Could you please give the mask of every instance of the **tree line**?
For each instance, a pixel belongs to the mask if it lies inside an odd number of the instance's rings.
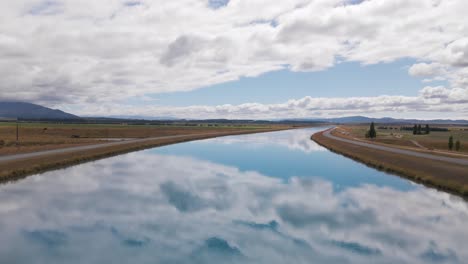
[[[416,123],[413,127],[413,135],[419,135],[426,134],[430,134],[431,130],[428,124],[426,124],[424,130],[421,125],[421,124],[416,125]]]
[[[427,125],[423,128],[421,125],[421,129],[419,129],[420,125],[414,125],[414,126],[402,126],[398,128],[399,127],[383,126],[379,126],[378,129],[388,129],[392,130],[393,129],[403,131],[415,131],[415,127],[416,126],[416,131],[421,131],[421,134],[427,130],[427,127],[430,125]],[[429,132],[448,132],[449,130],[448,128],[434,127],[429,127]]]

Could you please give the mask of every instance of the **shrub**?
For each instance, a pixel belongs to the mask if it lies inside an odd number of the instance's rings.
[[[4,146],[10,147],[8,146],[13,146],[15,142],[13,141],[7,140],[9,141],[6,141]]]

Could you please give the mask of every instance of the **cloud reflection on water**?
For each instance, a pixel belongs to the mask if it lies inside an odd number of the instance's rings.
[[[310,139],[311,135],[317,131],[317,129],[297,129],[295,130],[291,130],[280,132],[276,132],[252,134],[240,136],[236,136],[220,137],[198,142],[196,143],[206,143],[210,144],[213,143],[230,145],[233,144],[241,144],[248,145],[252,147],[256,147],[276,145],[278,146],[285,147],[290,150],[297,150],[306,153],[310,153],[320,151],[325,151],[327,150]]]
[[[22,181],[0,187],[0,261],[12,260],[22,263],[46,263],[75,262],[100,263],[104,262],[163,263],[241,263],[396,263],[456,262],[468,258],[465,246],[468,242],[468,207],[466,202],[451,195],[422,187],[405,192],[386,187],[367,185],[347,188],[337,193],[329,181],[296,176],[286,181],[249,171],[245,172],[233,167],[188,157],[162,155],[149,152],[137,152],[28,178]]]

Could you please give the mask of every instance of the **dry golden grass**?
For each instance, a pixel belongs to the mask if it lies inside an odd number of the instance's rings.
[[[50,154],[38,157],[29,158],[5,162],[0,162],[0,182],[15,180],[33,174],[42,172],[51,169],[55,169],[102,158],[138,150],[176,143],[188,141],[221,136],[243,134],[264,132],[282,130],[292,128],[288,126],[274,126],[252,129],[212,129],[208,130],[186,129],[178,129],[170,134],[170,130],[165,129],[161,132],[152,135],[187,135],[182,137],[174,138],[152,139],[148,141],[141,142],[134,142],[130,141],[121,145],[113,146],[105,146],[90,150],[83,150],[57,154]],[[198,135],[202,133],[211,133],[208,135]]]
[[[185,135],[216,132],[232,132],[250,130],[283,128],[279,125],[271,126],[250,126],[244,125],[228,126],[224,125],[214,126],[192,126],[188,127],[180,126],[154,126],[132,125],[103,125],[99,124],[95,125],[65,124],[41,123],[21,123],[19,129],[19,145],[16,145],[16,124],[12,123],[0,123],[0,155],[6,155],[33,152],[43,150],[55,149],[73,146],[101,143],[110,139],[118,139],[141,138],[166,136],[177,135]]]
[[[462,196],[468,197],[468,166],[456,165],[449,163],[393,153],[364,147],[344,142],[334,140],[326,137],[320,132],[313,135],[312,139],[321,145],[333,151],[351,158],[372,167],[402,176],[409,179],[437,188],[455,193]]]

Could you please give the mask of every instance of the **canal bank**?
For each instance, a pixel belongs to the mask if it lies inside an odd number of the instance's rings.
[[[16,180],[35,174],[50,170],[64,168],[74,165],[110,157],[135,151],[178,143],[217,137],[246,134],[270,132],[288,129],[292,128],[286,128],[264,129],[224,132],[218,132],[199,134],[169,136],[150,138],[146,138],[108,143],[74,147],[14,155],[0,157],[0,183]]]
[[[326,133],[330,133],[330,129],[316,133],[311,136],[312,140],[332,151],[353,159],[374,168],[401,176],[420,183],[459,195],[464,197],[468,197],[468,166],[462,164],[447,162],[449,161],[431,159],[426,157],[409,155],[404,153],[392,152],[370,146],[364,146],[363,144],[350,142],[352,140],[340,140],[332,136],[327,136]]]

